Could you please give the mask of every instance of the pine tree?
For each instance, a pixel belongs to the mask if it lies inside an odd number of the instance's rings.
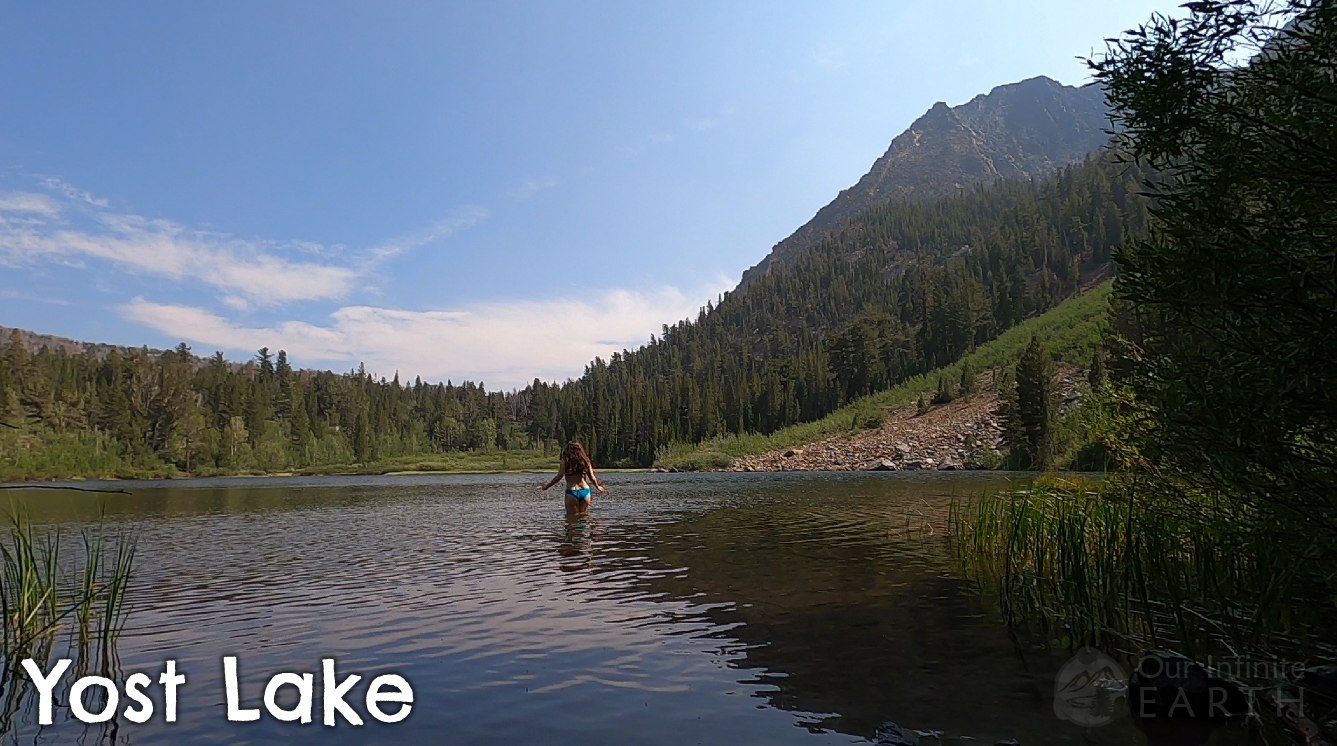
[[[1099,390],[1105,385],[1107,378],[1107,374],[1105,368],[1105,356],[1103,348],[1097,348],[1093,355],[1091,366],[1088,375],[1088,380],[1090,385],[1093,390]]]
[[[286,351],[281,349],[277,355],[274,372],[277,383],[277,395],[274,402],[275,415],[280,419],[289,419],[292,415],[293,403],[292,380],[293,376],[291,367],[288,361]]]
[[[372,441],[371,426],[367,408],[364,406],[359,408],[355,416],[355,422],[351,436],[351,443],[354,455],[358,462],[364,463],[372,459]]]
[[[968,396],[976,391],[976,378],[974,370],[968,361],[963,361],[961,368],[961,372],[959,386],[959,392],[960,396]]]
[[[1011,450],[1011,458],[1018,467],[1030,469],[1046,469],[1051,467],[1055,453],[1055,422],[1057,410],[1057,373],[1055,364],[1042,345],[1038,337],[1033,337],[1016,366],[1015,389],[1007,410],[1004,437]]]
[[[938,379],[938,389],[932,401],[933,404],[938,405],[947,404],[954,400],[955,396],[951,383],[946,376],[940,375]]]

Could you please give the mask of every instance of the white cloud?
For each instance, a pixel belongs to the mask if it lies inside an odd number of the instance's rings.
[[[45,260],[76,261],[81,257],[100,259],[130,271],[165,277],[177,281],[196,280],[258,305],[342,297],[351,289],[358,273],[346,267],[290,261],[267,250],[263,245],[218,234],[191,232],[169,222],[117,214],[102,221],[104,230],[90,231],[66,225],[48,229],[6,225],[0,226],[0,257],[6,256],[13,262]]]
[[[40,215],[48,217],[56,217],[59,213],[59,209],[55,201],[46,195],[37,193],[11,192],[0,195],[0,213],[18,213]]]
[[[342,245],[325,246],[307,241],[273,241],[240,238],[226,233],[192,229],[172,221],[106,210],[107,203],[58,179],[48,178],[43,183],[52,193],[0,193],[0,266],[19,267],[45,262],[81,267],[84,259],[97,259],[134,274],[164,277],[174,281],[200,283],[220,291],[222,303],[237,310],[307,301],[344,298],[371,272],[375,263],[435,242],[484,220],[488,211],[476,206],[464,206],[430,225],[366,251],[349,254]]]
[[[195,307],[159,304],[138,298],[119,310],[127,318],[174,338],[205,346],[246,354],[263,346],[284,350],[300,366],[350,368],[363,361],[376,375],[420,376],[426,380],[483,381],[491,390],[523,387],[537,377],[548,381],[580,376],[585,365],[597,356],[607,359],[612,353],[641,346],[666,323],[695,317],[700,307],[731,286],[723,277],[712,286],[690,295],[670,286],[650,291],[613,290],[594,297],[489,302],[458,309],[418,311],[366,306],[346,306],[335,311],[324,326],[291,320],[262,327],[245,327]]]
[[[230,295],[222,297],[221,301],[225,306],[244,313],[251,309],[251,303],[244,298]]]

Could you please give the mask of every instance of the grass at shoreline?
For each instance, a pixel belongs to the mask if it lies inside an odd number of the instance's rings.
[[[438,453],[394,458],[365,463],[320,465],[272,472],[212,469],[195,473],[187,473],[164,470],[134,470],[72,476],[64,475],[38,480],[0,480],[4,485],[43,484],[52,482],[113,481],[130,480],[139,481],[210,478],[215,477],[242,478],[300,477],[311,476],[402,476],[444,474],[490,474],[525,473],[544,474],[555,473],[558,463],[558,454],[555,450],[544,456],[541,451],[531,451]],[[643,473],[650,469],[622,468],[600,468],[598,473]]]
[[[162,480],[219,477],[274,477],[428,474],[534,472],[554,470],[558,461],[555,453],[546,456],[537,451],[495,452],[426,454],[360,463],[319,465],[273,471],[210,469],[189,473],[166,469],[154,470],[115,470],[104,473],[54,476],[40,480],[15,480],[12,484],[70,481]]]
[[[953,502],[949,529],[964,576],[998,600],[1003,617],[1018,630],[1026,630],[1048,644],[1170,648],[1189,655],[1268,655],[1299,659],[1322,654],[1331,640],[1324,619],[1331,609],[1323,567],[1314,547],[1286,542],[1243,512],[1207,517],[1210,502],[1203,495],[1184,498],[1202,503],[1166,501],[1144,477],[1126,475],[1092,484],[1080,477],[1041,476],[1032,486]]]
[[[361,464],[326,465],[309,467],[291,471],[302,476],[367,474],[416,473],[480,473],[538,471],[555,470],[559,455],[555,450],[546,455],[537,450],[520,451],[496,451],[441,453],[425,454],[387,459]]]
[[[797,424],[768,435],[751,434],[723,436],[695,444],[674,443],[655,462],[655,467],[689,471],[728,467],[735,458],[805,445],[823,438],[859,429],[861,423],[878,420],[884,410],[914,405],[921,395],[934,396],[940,376],[955,381],[959,379],[962,365],[966,362],[977,372],[1014,365],[1032,336],[1039,336],[1059,362],[1083,366],[1089,363],[1100,340],[1100,330],[1108,312],[1111,283],[1107,281],[1083,294],[1068,300],[1046,313],[1018,324],[955,363],[908,380],[895,387],[857,400],[816,421]]]

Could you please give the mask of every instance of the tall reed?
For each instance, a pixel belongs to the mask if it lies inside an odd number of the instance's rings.
[[[0,732],[7,730],[9,720],[21,706],[27,690],[24,679],[17,675],[23,659],[32,658],[42,667],[48,666],[62,633],[79,674],[95,668],[101,675],[111,677],[117,666],[115,644],[124,627],[129,608],[125,600],[132,577],[137,544],[133,536],[125,532],[109,537],[105,521],[82,531],[77,544],[64,540],[59,528],[41,532],[21,513],[11,514],[8,537],[0,537],[0,651]],[[82,551],[69,552],[75,545]]]
[[[1168,500],[1144,490],[1138,479],[1111,478],[1097,485],[1044,477],[1028,489],[995,494],[953,504],[950,520],[957,553],[967,576],[997,595],[1003,614],[1012,625],[1032,629],[1047,642],[1124,648],[1173,647],[1190,655],[1306,657],[1325,648],[1323,619],[1333,615],[1332,569],[1322,560],[1324,548],[1306,543],[1231,507],[1197,496]]]

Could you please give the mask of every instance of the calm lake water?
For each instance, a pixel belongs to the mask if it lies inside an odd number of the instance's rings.
[[[560,491],[537,492],[542,475],[244,479],[119,484],[134,494],[106,496],[51,491],[7,493],[36,520],[73,529],[104,511],[112,524],[139,532],[139,554],[128,625],[119,647],[122,671],[157,675],[169,657],[188,678],[178,695],[179,722],[163,723],[161,707],[147,724],[85,725],[71,719],[40,729],[29,710],[6,739],[28,743],[115,742],[131,743],[768,744],[867,743],[884,722],[942,735],[925,743],[991,744],[1013,738],[1023,744],[1140,743],[1127,721],[1085,731],[1054,716],[1054,675],[1069,656],[1018,645],[999,622],[995,603],[978,597],[958,579],[943,530],[949,499],[1009,484],[1008,475],[903,474],[612,474],[590,517],[569,519],[562,512]],[[398,724],[324,727],[318,694],[313,724],[226,721],[222,659],[227,654],[239,659],[242,705],[259,707],[265,681],[280,671],[320,673],[321,658],[335,658],[339,673],[365,677],[348,700],[358,711],[370,677],[398,673],[412,683],[416,701],[409,717]]]

